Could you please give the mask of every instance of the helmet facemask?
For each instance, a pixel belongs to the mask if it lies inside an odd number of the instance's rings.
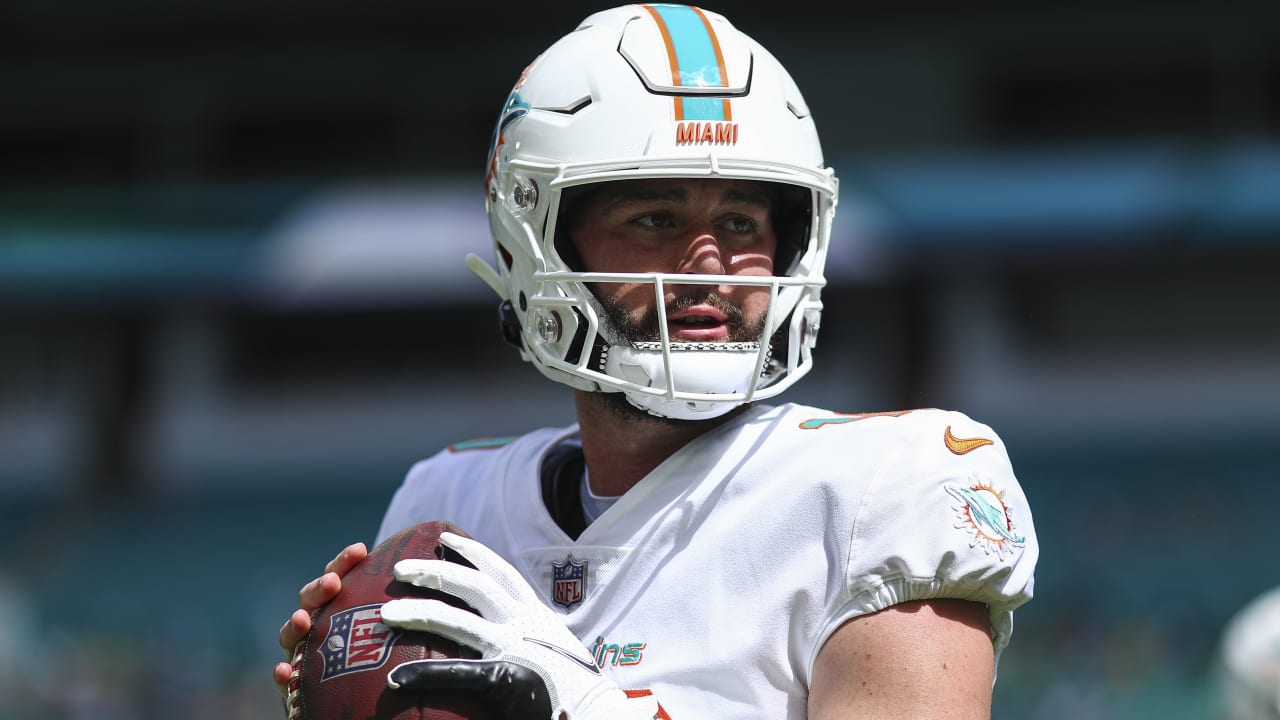
[[[652,292],[652,300],[638,316],[610,291],[607,285],[625,282],[615,273],[612,278],[585,282],[591,297],[588,304],[599,326],[587,366],[634,386],[621,390],[633,406],[653,415],[678,419],[711,419],[754,397],[785,373],[786,367],[774,355],[786,358],[787,318],[773,316],[783,288],[771,276],[711,275],[694,276],[670,273],[625,273],[626,283],[639,283],[636,292]],[[769,223],[777,239],[773,267],[795,269],[807,243],[810,194],[802,188],[760,182],[769,198]],[[610,273],[589,273],[570,234],[590,195],[602,188],[600,184],[571,187],[562,194],[554,247],[561,264],[570,272],[601,278]],[[694,307],[715,309],[728,327],[728,337],[712,341],[694,341],[670,337],[668,319]],[[766,312],[749,318],[743,308],[720,292],[726,286],[754,286],[767,295]],[[581,237],[578,242],[592,242],[592,237]]]

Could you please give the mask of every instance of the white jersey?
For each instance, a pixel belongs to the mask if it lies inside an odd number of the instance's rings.
[[[550,449],[577,439],[577,427],[539,430],[512,440],[457,445],[415,465],[391,502],[377,541],[413,524],[447,519],[512,562],[550,607],[562,609],[566,623],[624,690],[653,691],[670,719],[804,718],[814,660],[829,635],[847,620],[908,600],[958,598],[988,604],[996,653],[1008,642],[1013,609],[1030,599],[1038,548],[1027,503],[999,437],[988,427],[956,412],[929,410],[851,415],[798,405],[757,406],[687,445],[662,463],[573,540],[554,522],[543,501],[539,467]]]

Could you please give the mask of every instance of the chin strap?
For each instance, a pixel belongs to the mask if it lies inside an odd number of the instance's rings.
[[[671,343],[669,355],[675,392],[689,394],[742,395],[751,390],[761,347],[757,342],[709,343]],[[604,360],[605,373],[632,383],[666,392],[667,388],[666,365],[660,342],[644,342],[631,345],[612,346]],[[655,416],[684,420],[710,419],[722,416],[745,403],[745,399],[706,401],[624,390],[624,394],[632,405]]]

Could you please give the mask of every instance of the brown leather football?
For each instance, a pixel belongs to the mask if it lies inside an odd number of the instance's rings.
[[[458,693],[393,690],[387,687],[387,673],[402,662],[433,658],[476,657],[472,652],[443,637],[421,632],[399,630],[380,623],[381,604],[397,597],[435,597],[460,607],[467,607],[450,596],[394,580],[393,564],[400,559],[444,559],[446,549],[437,542],[442,530],[462,535],[466,534],[448,522],[433,521],[407,528],[380,543],[342,579],[342,591],[313,617],[312,630],[296,649],[293,663],[298,672],[289,690],[290,717],[308,720],[504,720],[476,696]]]

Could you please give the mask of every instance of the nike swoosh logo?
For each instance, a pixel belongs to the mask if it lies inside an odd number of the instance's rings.
[[[600,669],[593,663],[587,661],[558,646],[535,638],[525,637],[525,641],[541,646],[550,650],[573,662],[584,669],[596,675],[601,675]]]
[[[951,426],[947,426],[944,435],[944,442],[949,451],[957,455],[962,455],[973,451],[980,447],[994,444],[993,440],[981,437],[967,438],[958,438],[953,435]]]

